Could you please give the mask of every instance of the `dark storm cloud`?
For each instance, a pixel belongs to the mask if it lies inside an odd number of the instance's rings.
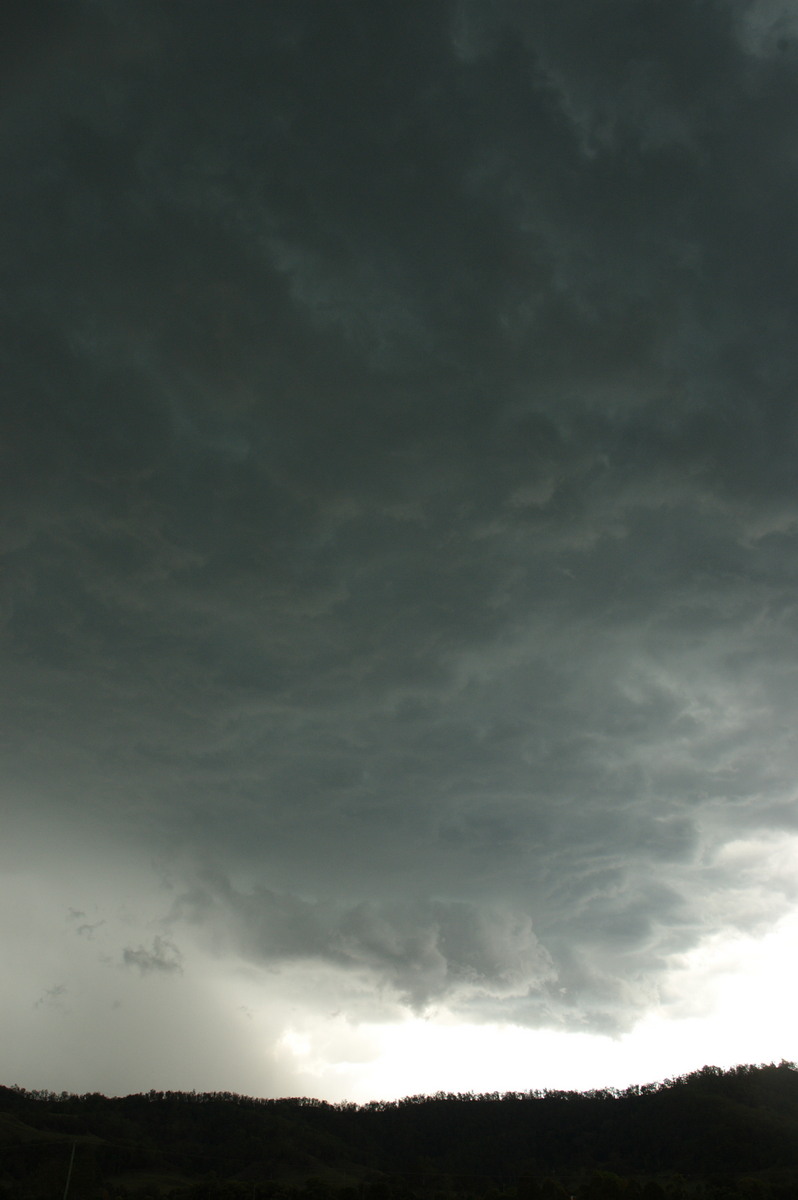
[[[76,5],[67,25],[47,5],[3,97],[2,133],[7,404],[3,405],[4,757],[9,791],[170,859],[212,866],[225,887],[184,892],[183,918],[227,930],[238,952],[258,962],[312,958],[379,978],[416,1006],[448,997],[527,1020],[622,1025],[645,1007],[668,957],[727,925],[748,928],[782,910],[788,891],[740,890],[722,847],[794,826],[797,496],[795,491],[797,40],[786,6],[597,0],[590,3],[192,4]],[[177,969],[166,942],[123,952],[140,971]]]
[[[252,961],[274,964],[305,960],[368,973],[379,987],[387,983],[405,1003],[421,1010],[435,1000],[519,996],[540,988],[552,978],[551,962],[534,937],[528,914],[479,908],[472,903],[431,900],[397,903],[362,902],[350,907],[322,904],[262,889],[245,895],[221,877],[204,877],[177,900],[172,920],[184,920],[214,929],[218,948],[233,949]]]

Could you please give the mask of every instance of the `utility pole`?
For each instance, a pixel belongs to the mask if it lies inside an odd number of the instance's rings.
[[[67,1200],[67,1196],[72,1172],[74,1161],[76,1146],[76,1142],[73,1141],[67,1176],[63,1196],[63,1200]]]

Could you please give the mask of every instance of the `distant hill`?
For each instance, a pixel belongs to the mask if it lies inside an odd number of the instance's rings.
[[[304,1099],[259,1100],[228,1093],[197,1094],[152,1092],[117,1099],[91,1094],[78,1096],[0,1087],[0,1197],[42,1200],[63,1196],[70,1159],[69,1200],[168,1196],[176,1200],[456,1200],[566,1200],[793,1200],[798,1197],[798,1069],[793,1062],[761,1066],[742,1066],[726,1071],[711,1067],[663,1083],[612,1091],[417,1096],[398,1101],[357,1106]]]

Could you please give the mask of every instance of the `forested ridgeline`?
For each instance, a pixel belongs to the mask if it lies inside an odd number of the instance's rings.
[[[725,1071],[710,1066],[684,1077],[623,1091],[559,1092],[416,1096],[393,1102],[333,1104],[309,1099],[257,1099],[226,1093],[151,1092],[118,1098],[0,1088],[0,1196],[37,1200],[63,1195],[71,1160],[69,1200],[169,1196],[176,1200],[255,1197],[259,1200],[446,1200],[461,1197],[489,1200],[659,1200],[786,1200],[798,1197],[798,1069],[793,1062],[776,1065],[739,1067]]]

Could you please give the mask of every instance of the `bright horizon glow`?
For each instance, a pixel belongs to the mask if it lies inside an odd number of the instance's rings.
[[[641,1020],[633,1030],[617,1038],[585,1033],[527,1029],[514,1026],[464,1024],[449,1013],[434,1019],[411,1019],[396,1025],[364,1024],[351,1034],[364,1050],[369,1042],[377,1053],[369,1062],[335,1059],[335,1025],[306,1023],[288,1028],[278,1043],[278,1056],[289,1061],[309,1087],[307,1094],[330,1100],[390,1100],[413,1094],[524,1091],[542,1088],[576,1090],[658,1082],[710,1065],[726,1068],[741,1064],[798,1059],[798,1033],[794,1018],[794,995],[798,957],[798,910],[779,922],[772,932],[758,940],[751,937],[717,938],[684,956],[684,969],[671,981],[674,993],[689,999],[692,1009],[706,1009],[699,1015],[671,1016],[665,1006]]]

